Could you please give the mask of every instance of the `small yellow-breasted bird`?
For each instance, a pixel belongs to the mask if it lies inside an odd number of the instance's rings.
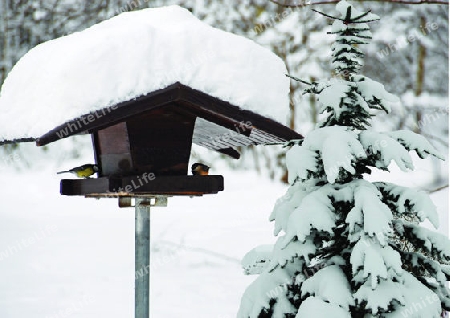
[[[204,164],[200,163],[194,163],[191,168],[192,174],[195,175],[208,175],[210,167]]]
[[[88,178],[95,173],[98,172],[98,166],[93,164],[86,164],[81,166],[73,168],[67,171],[63,171],[57,172],[57,174],[68,173],[72,173],[76,175],[77,177],[82,178]]]

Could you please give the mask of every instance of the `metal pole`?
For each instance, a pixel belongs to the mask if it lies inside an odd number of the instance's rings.
[[[140,198],[136,198],[135,205],[135,318],[149,318],[150,304],[149,280],[150,276],[150,203],[150,199]]]

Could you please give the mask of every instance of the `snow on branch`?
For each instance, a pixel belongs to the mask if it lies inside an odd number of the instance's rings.
[[[302,292],[302,296],[309,295],[317,297],[326,302],[344,309],[348,312],[349,308],[353,303],[351,292],[351,289],[344,272],[342,270],[338,265],[332,265],[320,270],[313,276],[309,278],[303,283]]]
[[[435,228],[438,228],[439,224],[439,220],[436,207],[427,193],[420,192],[406,187],[402,187],[394,184],[378,182],[374,184],[381,192],[388,195],[388,203],[395,205],[395,213],[404,214],[414,214],[423,222],[426,218],[432,223]]]
[[[414,169],[412,160],[408,152],[402,144],[385,134],[372,131],[364,131],[360,133],[360,141],[366,150],[368,154],[376,156],[376,167],[382,169],[387,169],[391,162],[393,160],[402,171],[412,170]]]
[[[314,151],[302,146],[294,146],[287,152],[286,157],[286,165],[289,172],[288,176],[288,180],[291,185],[297,180],[305,180],[309,178],[311,174],[319,170],[319,158],[318,152]]]
[[[297,317],[301,318],[306,317],[318,317],[322,318],[326,317],[343,318],[351,318],[350,314],[343,308],[325,301],[317,297],[308,297],[301,305],[298,310]],[[320,316],[317,315],[320,314]]]
[[[282,248],[286,248],[290,242],[294,242],[296,237],[300,242],[304,242],[314,229],[318,231],[327,232],[331,237],[333,234],[333,230],[337,216],[334,212],[334,208],[330,199],[329,194],[333,189],[331,186],[325,186],[308,194],[302,201],[299,207],[294,210],[290,216],[286,232],[286,235],[283,240]]]
[[[267,266],[271,256],[273,249],[273,245],[261,245],[256,247],[247,253],[243,258],[241,262],[241,265],[244,271],[244,274],[247,275],[261,274]]]
[[[402,265],[399,253],[397,252],[389,246],[382,247],[377,244],[367,244],[368,240],[360,240],[355,245],[351,254],[350,259],[352,266],[352,272],[356,281],[365,282],[369,284],[371,289],[376,289],[382,280],[387,280],[389,277],[390,270],[398,273],[402,273]]]
[[[350,233],[358,237],[356,223],[363,227],[365,234],[372,238],[376,238],[381,246],[385,246],[389,235],[391,231],[389,226],[393,216],[391,211],[385,203],[381,202],[379,198],[381,195],[376,186],[364,180],[357,180],[353,182],[355,186],[354,193],[354,206],[348,214],[346,219],[346,223],[349,224]]]
[[[274,312],[284,309],[284,313],[295,312],[295,308],[291,305],[285,296],[285,292],[293,280],[290,272],[279,267],[272,272],[263,272],[246,290],[242,298],[241,303],[237,317],[257,317],[262,308],[267,311],[271,306],[270,304],[272,299],[276,299],[276,308],[274,308]],[[303,262],[297,260],[292,264],[293,268],[303,266]],[[278,317],[281,317],[282,312],[280,312]]]
[[[357,159],[366,158],[366,154],[361,144],[358,140],[358,136],[356,132],[351,130],[344,126],[328,126],[311,132],[305,139],[302,146],[310,149],[314,151],[318,151],[321,155],[324,168],[328,182],[333,183],[339,178],[340,168],[351,174],[355,174],[356,172],[352,162],[355,162]]]
[[[277,236],[282,230],[286,231],[290,216],[292,211],[296,209],[300,204],[305,196],[315,189],[314,186],[310,188],[299,182],[290,187],[286,194],[282,197],[278,199],[270,216],[269,221],[275,221],[274,231],[274,235]]]
[[[354,297],[358,304],[365,303],[365,308],[371,310],[372,315],[374,315],[381,311],[383,312],[387,312],[389,307],[393,306],[396,303],[405,304],[406,302],[403,293],[403,289],[401,283],[396,282],[388,280],[381,280],[378,287],[373,290],[371,286],[370,281],[366,281],[358,290],[354,295]]]
[[[283,269],[288,263],[292,263],[295,259],[300,258],[304,260],[306,265],[310,265],[310,257],[316,253],[316,248],[315,244],[311,241],[299,242],[301,241],[295,241],[290,244],[286,247],[282,246],[283,244],[283,240],[282,238],[277,241],[274,247],[272,260],[269,267],[269,271],[273,271],[275,269],[280,265]]]
[[[395,139],[400,143],[408,150],[414,150],[420,158],[425,159],[428,155],[432,155],[438,159],[445,160],[445,159],[431,144],[426,138],[420,135],[408,130],[400,130],[388,133],[389,136]]]
[[[388,114],[391,110],[389,103],[396,103],[400,100],[395,95],[391,94],[385,90],[384,85],[365,76],[357,75],[354,77],[357,82],[356,85],[360,94],[369,104],[371,108],[383,110]]]
[[[446,261],[450,261],[450,247],[448,244],[448,240],[446,236],[437,232],[432,231],[410,222],[400,219],[396,219],[394,222],[395,226],[394,227],[398,233],[398,234],[407,239],[420,250],[430,255],[435,258],[445,259]]]
[[[405,261],[407,261],[403,263],[408,263],[425,276],[427,272],[433,279],[442,284],[446,284],[446,278],[445,274],[442,270],[440,263],[432,259],[430,259],[419,253],[415,252],[401,252],[402,256]]]

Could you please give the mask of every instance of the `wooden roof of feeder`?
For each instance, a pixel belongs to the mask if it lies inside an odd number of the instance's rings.
[[[42,146],[66,137],[78,134],[92,133],[96,131],[104,130],[121,122],[135,123],[140,122],[155,125],[161,120],[166,121],[170,118],[181,120],[193,120],[192,142],[205,147],[225,154],[239,160],[240,155],[234,148],[239,146],[264,145],[284,142],[293,139],[304,138],[300,134],[273,120],[248,110],[244,110],[212,96],[179,83],[175,83],[163,89],[148,94],[144,96],[90,113],[62,124],[36,139],[36,145]],[[151,139],[156,136],[160,139],[175,133],[174,131],[167,130],[163,131],[158,130],[157,135],[147,135],[146,138]],[[165,121],[164,126],[169,124]],[[154,127],[146,127],[150,129]]]

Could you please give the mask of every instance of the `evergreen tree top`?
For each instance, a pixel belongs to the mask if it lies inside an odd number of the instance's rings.
[[[373,37],[367,23],[379,20],[378,16],[369,11],[361,12],[345,1],[340,1],[336,7],[340,16],[333,16],[317,11],[319,13],[334,20],[330,34],[336,34],[336,39],[332,46],[332,63],[336,77],[331,81],[308,83],[292,76],[292,78],[310,86],[304,92],[318,94],[318,99],[321,105],[320,112],[328,115],[319,125],[320,127],[327,126],[346,126],[352,129],[363,130],[370,126],[370,120],[373,115],[370,110],[384,110],[387,114],[390,110],[389,103],[399,101],[396,97],[388,93],[382,84],[358,74],[363,65],[364,53],[359,47]]]

